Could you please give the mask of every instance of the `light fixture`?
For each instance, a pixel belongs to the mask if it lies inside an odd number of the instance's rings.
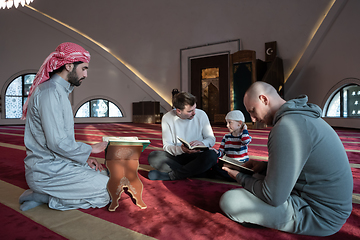
[[[24,8],[25,4],[29,4],[35,0],[0,0],[0,9],[5,9],[5,8],[9,9],[14,6],[16,8],[21,4]]]

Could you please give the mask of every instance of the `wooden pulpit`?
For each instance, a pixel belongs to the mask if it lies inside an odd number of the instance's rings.
[[[140,141],[135,142],[123,141],[110,141],[105,152],[106,167],[108,168],[110,176],[107,186],[108,191],[112,200],[108,209],[110,211],[115,211],[119,205],[118,201],[125,189],[130,193],[135,201],[136,205],[143,209],[148,208],[142,199],[143,185],[138,175],[139,159],[142,152],[150,142],[145,143]]]

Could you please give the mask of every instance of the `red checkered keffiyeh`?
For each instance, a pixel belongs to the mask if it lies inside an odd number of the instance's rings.
[[[28,98],[23,107],[23,111],[21,119],[25,120],[27,111],[28,101],[31,95],[34,91],[38,85],[50,79],[49,73],[57,69],[66,64],[80,61],[82,62],[89,63],[90,59],[90,55],[88,51],[87,51],[82,47],[76,44],[70,42],[66,42],[61,44],[46,58],[35,77],[29,92]]]

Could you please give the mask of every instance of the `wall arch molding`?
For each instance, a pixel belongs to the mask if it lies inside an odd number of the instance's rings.
[[[328,107],[332,99],[337,92],[342,88],[348,85],[355,84],[360,86],[360,79],[356,78],[346,78],[340,81],[336,84],[328,91],[323,100],[321,107],[323,110],[322,117],[325,117],[325,114]]]

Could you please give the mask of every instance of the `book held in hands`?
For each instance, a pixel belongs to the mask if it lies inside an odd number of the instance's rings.
[[[246,174],[250,174],[250,175],[254,174],[254,171],[251,169],[247,168],[243,166],[242,167],[243,162],[241,162],[235,159],[225,156],[221,157],[223,158],[219,158],[219,163],[220,167],[224,167],[223,166],[227,167],[231,169],[233,169]]]
[[[188,142],[183,139],[179,137],[177,137],[179,141],[183,144],[184,144],[184,146],[190,150],[206,150],[210,149],[208,147],[203,145],[195,146],[191,146]]]

